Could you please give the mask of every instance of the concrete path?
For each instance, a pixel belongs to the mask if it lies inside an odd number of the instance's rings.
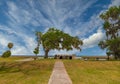
[[[72,84],[72,82],[67,73],[65,69],[64,65],[62,61],[58,61],[56,62],[55,63],[54,68],[50,78],[48,84]]]

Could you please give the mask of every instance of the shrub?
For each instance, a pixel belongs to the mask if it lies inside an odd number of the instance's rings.
[[[11,56],[11,52],[12,51],[9,50],[5,51],[2,55],[2,57],[6,58]]]

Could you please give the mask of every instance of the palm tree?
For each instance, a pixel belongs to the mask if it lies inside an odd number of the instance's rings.
[[[98,45],[101,49],[105,49],[106,47],[107,46],[105,41],[100,41]]]
[[[110,6],[109,10],[104,13],[103,12],[100,16],[100,18],[104,20],[104,24],[103,25],[104,29],[106,32],[107,39],[105,41],[101,41],[98,45],[103,49],[106,48],[107,50],[106,54],[110,55],[108,54],[114,55],[116,59],[120,56],[119,55],[120,50],[119,52],[120,49],[118,49],[118,45],[120,45],[118,38],[119,37],[120,25],[120,5],[119,7],[115,6],[111,7]]]
[[[38,42],[37,47],[39,47],[41,43],[42,32],[36,32],[37,42]]]
[[[108,35],[112,38],[110,39],[115,38],[119,35],[118,34],[119,26],[116,26],[120,20],[119,18],[120,14],[120,7],[112,6],[114,7],[112,7],[107,11],[104,13],[100,15],[100,19],[101,17],[105,22],[104,21],[104,26],[103,26],[106,32],[107,38],[108,36]]]
[[[13,43],[9,42],[11,43],[8,43],[8,47],[10,50],[13,46]]]
[[[10,51],[13,46],[13,43],[9,42],[11,43],[7,43],[9,44],[7,45],[9,49],[10,50],[5,51],[2,55],[2,57],[10,57],[11,55],[11,51]]]

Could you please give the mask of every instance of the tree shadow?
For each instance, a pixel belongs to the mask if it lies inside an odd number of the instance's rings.
[[[3,62],[1,63],[0,64],[0,74],[9,73],[13,73],[22,72],[24,74],[28,74],[31,69],[32,71],[32,68],[27,67],[29,68],[25,67],[26,63],[27,62],[17,62],[11,63]]]

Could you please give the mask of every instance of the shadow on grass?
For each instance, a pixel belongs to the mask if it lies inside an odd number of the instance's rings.
[[[0,65],[0,74],[8,73],[12,73],[21,72],[24,74],[28,75],[29,73],[29,71],[35,70],[39,69],[40,66],[34,63],[28,62],[15,62],[11,63],[5,62],[1,62]]]

